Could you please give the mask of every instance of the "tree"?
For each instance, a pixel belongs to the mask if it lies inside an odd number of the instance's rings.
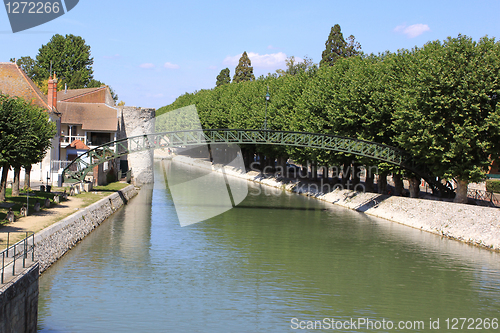
[[[254,81],[255,77],[253,73],[253,67],[251,66],[251,62],[246,52],[245,50],[239,60],[239,64],[237,66],[235,70],[235,73],[233,77],[233,82],[237,83],[245,81]]]
[[[315,73],[317,69],[317,64],[314,64],[311,58],[305,56],[302,62],[296,62],[295,56],[291,56],[285,60],[286,66],[286,70],[279,69],[275,71],[280,75],[278,76],[290,75],[294,75],[298,74],[302,72]]]
[[[38,69],[36,65],[36,61],[27,55],[16,60],[12,58],[13,59],[10,59],[11,62],[15,62],[24,72],[30,79],[34,80],[35,77]]]
[[[348,38],[348,42],[346,42],[341,31],[340,25],[336,24],[331,30],[329,37],[325,43],[326,49],[322,53],[322,59],[320,62],[320,67],[325,66],[332,66],[338,59],[343,58],[354,56],[360,54],[361,46],[358,42],[355,41],[355,37],[351,34]]]
[[[79,36],[69,35],[63,36],[56,33],[49,42],[41,47],[36,58],[37,63],[36,65],[37,69],[35,75],[35,81],[40,82],[50,76],[50,69],[54,72],[56,72],[62,87],[66,83],[69,89],[86,88],[93,78],[93,59],[90,52],[90,46],[85,44],[85,40]]]
[[[11,98],[6,95],[0,95],[0,130],[2,134],[0,137],[0,164],[3,168],[0,186],[0,200],[4,201],[8,171],[13,165],[15,173],[13,191],[13,196],[19,193],[19,180],[20,168],[23,166],[31,166],[31,164],[40,162],[43,158],[47,149],[50,147],[52,139],[55,133],[55,123],[49,121],[48,115],[42,108],[35,106],[20,98]]]
[[[449,38],[443,42],[437,41],[427,43],[423,48],[400,52],[394,62],[396,67],[394,73],[402,77],[400,88],[395,93],[397,102],[393,125],[399,145],[417,157],[419,162],[425,163],[435,176],[458,180],[456,202],[467,202],[467,183],[482,180],[492,160],[500,155],[500,112],[497,103],[500,92],[500,44],[493,39],[485,37],[478,42],[460,34],[457,38]]]
[[[225,84],[229,84],[231,81],[230,74],[230,70],[227,68],[226,68],[222,70],[221,71],[217,77],[216,86],[217,87],[221,86]]]
[[[30,187],[30,176],[32,164],[40,163],[43,159],[47,150],[51,147],[51,142],[56,132],[56,124],[50,120],[47,112],[41,108],[28,104],[23,99],[23,107],[27,115],[29,127],[24,136],[24,141],[27,141],[26,146],[30,147],[27,152],[23,152],[25,159],[20,164],[25,168],[25,186]],[[17,186],[19,186],[19,180],[17,180]]]

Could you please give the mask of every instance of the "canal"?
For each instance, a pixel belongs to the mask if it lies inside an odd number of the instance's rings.
[[[459,329],[463,322],[452,318],[468,318],[464,328],[473,323],[473,327],[491,328],[500,318],[500,255],[381,219],[374,218],[312,199],[249,183],[249,196],[235,208],[204,222],[180,227],[169,189],[164,180],[162,166],[157,164],[155,170],[155,185],[141,190],[139,194],[43,274],[40,279],[39,332],[291,332],[321,324],[326,329],[337,324],[337,331],[356,332],[387,331],[382,325],[403,325],[410,331],[429,331],[432,325],[442,331],[455,323]],[[199,172],[188,168],[189,173]]]

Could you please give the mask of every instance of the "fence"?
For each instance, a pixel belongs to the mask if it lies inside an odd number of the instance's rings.
[[[467,193],[468,198],[471,198],[475,200],[479,200],[490,204],[491,206],[500,208],[500,200],[494,193],[481,190],[473,189],[469,189]]]
[[[51,162],[51,169],[56,172],[67,167],[73,161],[66,161],[54,160],[52,161]]]
[[[0,284],[4,284],[4,276],[6,271],[10,269],[10,266],[12,266],[12,276],[14,276],[16,271],[16,262],[22,259],[22,264],[24,269],[26,266],[26,262],[29,254],[31,257],[31,261],[34,262],[34,233],[29,234],[29,232],[26,232],[26,237],[22,240],[16,243],[11,245],[9,244],[11,233],[7,233],[7,245],[5,249],[1,253],[1,269]]]

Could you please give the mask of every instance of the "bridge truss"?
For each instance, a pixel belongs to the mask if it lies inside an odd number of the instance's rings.
[[[210,144],[210,145],[225,144],[254,144],[279,145],[323,149],[366,157],[396,165],[413,172],[422,178],[434,189],[443,194],[450,194],[454,192],[449,184],[445,185],[428,174],[424,166],[416,164],[411,155],[401,149],[377,143],[327,134],[265,130],[227,129],[202,129],[196,130],[175,131],[135,136],[122,139],[107,143],[88,151],[77,158],[63,170],[63,179],[72,179],[81,181],[95,166],[128,154],[153,149],[186,147]]]

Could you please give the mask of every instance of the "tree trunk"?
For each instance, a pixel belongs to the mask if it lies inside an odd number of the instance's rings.
[[[360,182],[360,173],[361,171],[360,164],[356,163],[353,163],[352,168],[352,182],[353,190]]]
[[[374,175],[370,173],[367,172],[365,180],[365,191],[368,192],[374,192]]]
[[[32,165],[29,165],[24,167],[25,169],[25,178],[24,183],[25,187],[29,188],[31,187],[30,182],[30,175],[32,167]]]
[[[12,188],[12,195],[13,197],[17,197],[19,196],[20,178],[21,167],[19,165],[18,167],[14,167],[14,180]]]
[[[378,189],[378,193],[381,194],[387,194],[387,177],[388,173],[386,172],[382,172],[384,173],[379,174],[378,183],[377,181]]]
[[[318,179],[317,164],[317,163],[315,162],[311,164],[311,178],[312,180],[316,180]]]
[[[419,177],[413,177],[409,179],[409,186],[410,198],[417,198],[419,197],[420,189],[421,178]]]
[[[454,200],[455,203],[468,203],[467,191],[468,189],[468,181],[466,180],[460,180],[460,178],[457,182],[456,196]]]
[[[348,181],[350,177],[350,169],[351,165],[350,162],[346,162],[348,163],[344,163],[342,169],[342,175],[341,184],[344,188],[346,186]]]
[[[2,167],[2,174],[0,184],[0,201],[5,201],[6,199],[6,194],[7,182],[8,172],[10,168],[10,165],[6,164],[3,164]]]
[[[322,169],[322,178],[326,181],[328,180],[329,176],[329,168],[327,166],[323,166]]]
[[[402,177],[400,174],[394,173],[393,176],[393,180],[395,184],[395,188],[394,195],[397,196],[401,196],[403,192],[403,182]]]

